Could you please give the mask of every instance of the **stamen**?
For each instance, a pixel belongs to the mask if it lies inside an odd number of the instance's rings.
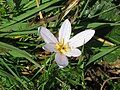
[[[68,43],[64,44],[64,39],[62,39],[61,41],[60,39],[60,43],[59,41],[55,46],[56,50],[61,53],[64,54],[70,50],[69,44]]]

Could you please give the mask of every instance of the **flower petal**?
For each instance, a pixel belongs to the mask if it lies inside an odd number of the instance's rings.
[[[71,32],[71,24],[69,20],[67,18],[63,23],[59,31],[59,41],[63,40],[64,38],[64,43],[67,43],[69,41]]]
[[[43,38],[46,43],[57,43],[58,42],[56,38],[47,28],[43,27],[39,28],[41,27],[38,27],[38,33],[39,31],[42,38]]]
[[[79,49],[75,48],[73,49],[71,49],[68,53],[67,51],[66,56],[71,57],[71,56],[76,57],[80,56],[81,55],[81,51]]]
[[[55,44],[52,44],[48,43],[50,44],[45,44],[43,47],[43,49],[49,52],[54,52],[55,50]]]
[[[94,36],[95,32],[94,30],[89,29],[84,31],[83,31],[79,33],[73,37],[69,40],[69,45],[73,47],[78,47],[84,45],[86,43]]]
[[[55,58],[55,60],[59,67],[62,68],[66,67],[68,64],[68,60],[66,56],[62,54],[58,53],[56,53]]]

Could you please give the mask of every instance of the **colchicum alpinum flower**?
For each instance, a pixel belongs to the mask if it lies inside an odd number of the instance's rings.
[[[55,37],[47,28],[43,27],[39,27],[38,30],[41,36],[44,40],[46,44],[44,44],[46,45],[42,48],[47,51],[54,52],[56,53],[55,58],[55,60],[59,67],[62,68],[66,67],[68,64],[68,58],[65,56],[72,57],[70,56],[77,57],[81,55],[81,51],[78,49],[76,48],[85,44],[94,36],[95,32],[94,30],[89,29],[81,32],[76,35],[70,39],[71,29],[71,24],[69,20],[67,18],[63,23],[59,31],[59,35],[58,39],[56,38]]]

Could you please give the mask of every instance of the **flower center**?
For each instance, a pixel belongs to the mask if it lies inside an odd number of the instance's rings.
[[[68,43],[64,44],[64,39],[62,39],[61,41],[60,39],[60,43],[59,41],[55,46],[56,50],[60,52],[62,54],[64,54],[70,50],[69,44]]]

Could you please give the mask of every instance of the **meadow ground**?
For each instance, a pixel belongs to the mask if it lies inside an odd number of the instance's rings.
[[[0,90],[120,90],[120,0],[0,0]],[[70,23],[72,30],[70,38],[83,31],[87,29],[91,29],[95,31],[94,35],[88,32],[78,35],[78,37],[74,38],[75,43],[71,38],[64,46],[64,44],[66,37],[69,37],[70,29]],[[43,49],[46,42],[48,43],[55,42],[55,50],[57,50],[57,57],[55,52],[49,52]],[[45,27],[50,30],[51,33],[56,37],[60,37],[64,38],[59,42],[61,43],[56,43],[53,37],[51,41],[51,35],[48,30],[45,32],[46,28],[41,29],[41,27]],[[71,52],[74,45],[80,53],[76,52],[71,54],[71,57],[66,57],[68,58],[68,62],[64,60],[67,60],[65,55],[69,56],[67,52],[71,50]],[[83,41],[87,43],[80,45]],[[50,51],[51,51],[52,46],[49,46]],[[60,32],[60,28],[63,24],[63,26]],[[80,47],[75,46],[75,45],[79,44]],[[40,26],[39,31],[37,30]],[[61,54],[59,56],[58,52]],[[59,68],[62,66],[63,68]],[[78,55],[75,57],[73,56]],[[65,22],[65,24],[62,23]]]

